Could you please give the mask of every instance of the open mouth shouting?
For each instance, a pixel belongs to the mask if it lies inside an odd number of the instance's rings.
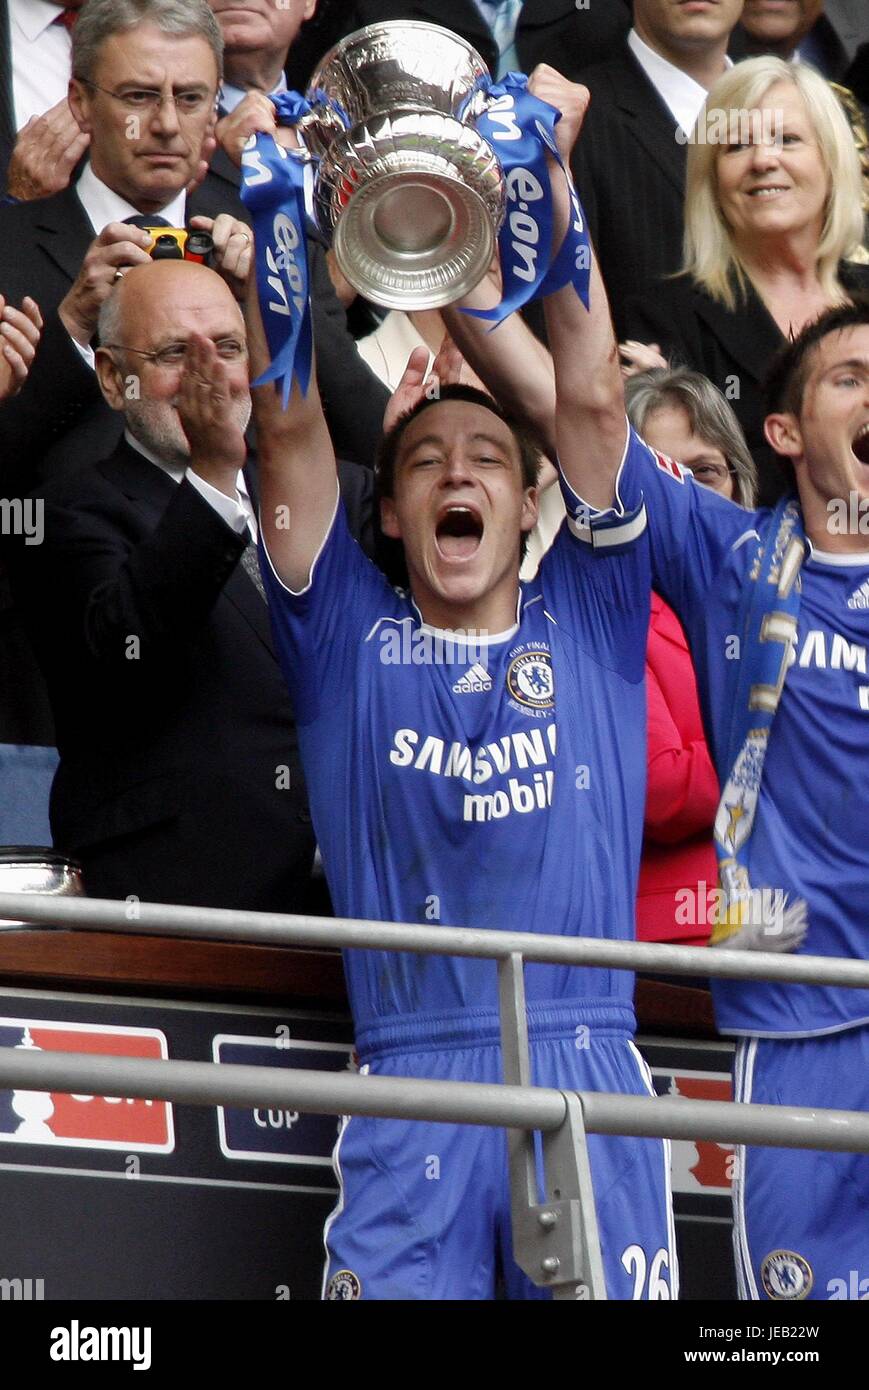
[[[476,509],[468,505],[455,503],[447,506],[440,512],[435,529],[436,546],[441,557],[449,561],[463,562],[473,558],[480,546],[484,529],[482,518]]]
[[[861,464],[869,466],[869,421],[866,421],[860,428],[852,441],[852,451],[856,458]]]

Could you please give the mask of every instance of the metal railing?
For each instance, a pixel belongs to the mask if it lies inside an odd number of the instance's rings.
[[[569,964],[674,974],[869,988],[869,963],[851,960],[442,927],[332,919],[26,894],[0,894],[0,918],[23,923],[80,930],[283,946],[390,950],[487,958],[498,962],[503,1085],[271,1069],[249,1066],[0,1049],[0,1087],[108,1094],[202,1105],[220,1104],[483,1125],[508,1129],[514,1256],[529,1278],[562,1299],[606,1298],[586,1141],[587,1133],[717,1141],[869,1153],[869,1116],[858,1112],[556,1090],[532,1087],[523,973],[525,962]],[[546,1199],[540,1203],[533,1131],[542,1132]]]

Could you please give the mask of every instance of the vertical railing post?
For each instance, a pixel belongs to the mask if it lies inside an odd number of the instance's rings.
[[[498,962],[501,1041],[504,1084],[526,1086],[532,1085],[524,983],[524,962],[521,954],[510,954]],[[511,1200],[514,1216],[517,1202],[524,1211],[538,1203],[538,1194],[534,1131],[508,1129],[506,1133],[511,1187]]]
[[[535,1285],[552,1288],[554,1300],[603,1299],[607,1297],[599,1242],[591,1172],[581,1104],[576,1093],[565,1093],[565,1121],[559,1128],[544,1135],[543,1156],[546,1202],[540,1203],[534,1131],[507,1130],[514,1260]],[[512,953],[498,962],[500,1018],[503,1077],[505,1084],[528,1086],[532,1084],[524,982],[524,962],[521,954]]]

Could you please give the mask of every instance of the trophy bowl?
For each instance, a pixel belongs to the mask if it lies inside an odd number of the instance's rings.
[[[34,893],[56,896],[82,895],[84,891],[80,866],[76,862],[49,848],[25,846],[2,846],[0,850],[0,891],[12,893]],[[0,930],[26,925],[16,921],[0,920]]]
[[[349,282],[368,299],[387,308],[426,309],[444,306],[463,296],[480,281],[491,261],[505,206],[504,177],[491,145],[467,121],[484,108],[485,94],[479,83],[488,71],[480,56],[463,39],[431,24],[394,22],[372,25],[351,35],[328,54],[313,77],[308,96],[314,111],[304,122],[305,145],[321,154],[314,200],[321,229],[331,236],[338,265]]]
[[[504,204],[503,175],[490,145],[470,127],[437,112],[406,110],[383,113],[362,122],[334,141],[321,162],[315,197],[321,224],[332,228],[335,254],[345,276],[359,293],[387,308],[426,309],[447,305],[477,285],[491,262]]]

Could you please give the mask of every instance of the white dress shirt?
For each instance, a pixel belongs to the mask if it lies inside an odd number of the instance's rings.
[[[628,37],[628,45],[634,56],[670,111],[676,123],[686,138],[690,135],[708,94],[707,89],[697,82],[688,74],[667,60],[646,44],[632,27]],[[731,60],[725,56],[725,67],[733,66]]]
[[[179,484],[186,478],[191,484],[233,530],[240,535],[247,529],[253,541],[257,540],[257,526],[254,510],[244,477],[243,471],[239,470],[236,499],[232,499],[202,478],[191,469],[166,463],[133,435],[129,430],[125,430],[125,439],[132,448]]]
[[[14,114],[16,129],[20,130],[31,117],[41,115],[67,95],[71,66],[71,33],[63,26],[55,23],[62,7],[43,0],[9,0]]]
[[[428,374],[434,361],[434,355],[408,315],[404,311],[392,310],[386,316],[378,328],[356,342],[357,351],[374,373],[391,392],[395,390],[403,374],[412,350],[425,346],[429,353]]]
[[[91,223],[95,235],[99,235],[110,222],[122,222],[131,217],[140,215],[139,210],[110,188],[96,176],[89,160],[76,186],[76,193]],[[174,227],[181,228],[185,227],[186,207],[186,192],[183,188],[171,202],[158,214]]]

